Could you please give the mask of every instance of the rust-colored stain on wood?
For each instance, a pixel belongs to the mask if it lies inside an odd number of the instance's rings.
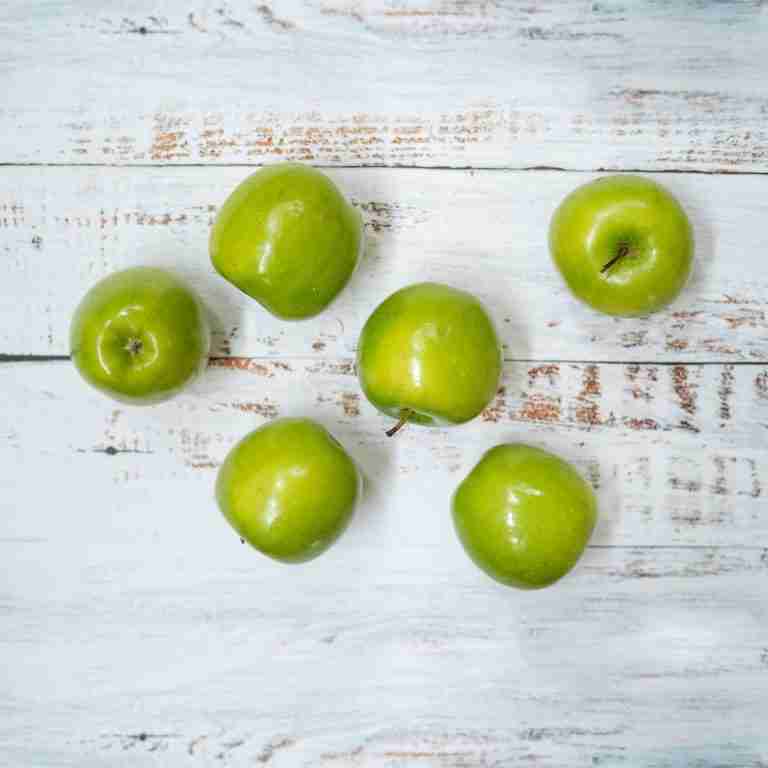
[[[161,162],[191,158],[192,152],[187,134],[190,119],[183,116],[157,113],[154,120],[154,133],[152,143],[149,149],[149,155],[152,160]]]
[[[559,398],[555,398],[537,393],[533,393],[526,398],[521,407],[516,413],[514,418],[523,421],[552,423],[560,420],[561,410],[560,402]]]
[[[346,417],[356,417],[360,415],[360,409],[359,405],[360,401],[360,396],[356,393],[345,392],[341,394],[341,404],[343,412]]]
[[[287,373],[292,372],[292,367],[290,363],[281,360],[265,361],[248,357],[217,357],[209,359],[209,367],[241,371],[245,371],[260,376],[271,378],[280,372]]]
[[[577,422],[590,426],[601,424],[601,417],[599,403],[599,398],[602,393],[600,383],[600,371],[597,365],[590,364],[584,367],[582,375],[582,387],[577,399],[577,405],[575,411],[575,417]]]
[[[734,316],[727,315],[723,317],[724,322],[726,323],[730,330],[736,330],[745,326],[752,328],[762,328],[766,327],[766,315],[765,311],[751,307],[741,307],[738,315]]]
[[[642,366],[639,364],[630,364],[625,367],[625,377],[629,385],[629,390],[633,399],[647,402],[651,402],[654,398],[656,393],[656,385],[658,381],[658,369],[654,366]]]
[[[222,368],[233,370],[247,371],[262,376],[268,376],[273,375],[268,365],[262,362],[246,357],[217,357],[209,360],[209,367]]]
[[[471,109],[451,114],[443,112],[437,120],[433,117],[392,119],[386,116],[368,113],[354,113],[331,119],[312,113],[298,114],[281,123],[277,115],[243,115],[234,128],[220,112],[209,112],[202,115],[158,112],[154,116],[152,142],[148,150],[149,157],[155,162],[177,162],[191,159],[214,160],[238,158],[289,159],[302,161],[380,164],[399,157],[414,162],[428,159],[434,150],[449,144],[457,151],[462,151],[469,145],[490,141],[504,120],[495,109]],[[398,216],[373,203],[370,208],[371,216],[369,225],[374,232],[390,227],[393,219]],[[106,152],[101,147],[100,154],[113,153],[111,141]],[[130,152],[132,148],[125,146],[122,151]]]
[[[701,345],[704,351],[713,355],[730,355],[737,356],[740,354],[738,349],[731,344],[725,343],[722,339],[709,337],[702,340]]]
[[[667,336],[666,347],[667,351],[672,351],[681,352],[686,350],[689,345],[689,341],[684,339],[680,339],[674,338]]]
[[[218,109],[205,112],[158,112],[148,118],[151,140],[144,144],[126,135],[126,125],[102,125],[95,121],[68,121],[64,153],[79,161],[89,158],[106,162],[139,162],[148,158],[157,163],[195,161],[241,162],[285,159],[326,163],[380,165],[437,164],[449,158],[454,165],[467,165],[458,158],[488,152],[503,158],[512,146],[526,145],[536,138],[570,144],[569,153],[575,154],[574,139],[584,142],[586,136],[606,136],[618,146],[647,136],[650,147],[654,142],[665,145],[647,160],[666,168],[718,168],[724,170],[760,166],[768,161],[768,153],[755,132],[735,133],[723,128],[715,116],[694,99],[689,103],[688,120],[671,127],[668,116],[675,107],[670,101],[648,112],[631,99],[631,111],[621,110],[612,93],[603,97],[614,101],[613,109],[587,118],[581,111],[554,116],[539,108],[509,108],[501,104],[432,113],[354,112],[329,116],[313,112],[256,114],[245,110],[230,115]],[[565,41],[567,35],[583,33],[532,26],[520,31],[522,38]],[[260,5],[262,19],[274,30],[293,32],[290,21],[277,17],[267,5]],[[748,105],[752,121],[759,121],[759,110],[768,108],[753,102]],[[538,159],[522,165],[542,164]],[[594,39],[602,33],[588,33]],[[764,317],[753,320],[763,324]]]
[[[583,387],[580,395],[586,397],[591,396],[601,396],[600,373],[598,365],[594,364],[585,365],[582,382]]]
[[[537,365],[528,369],[528,376],[529,386],[533,386],[536,381],[541,377],[546,377],[546,378],[551,386],[555,386],[560,373],[560,368],[559,364],[548,363],[548,364]]]
[[[693,415],[696,413],[696,390],[695,386],[689,382],[689,374],[687,366],[677,365],[672,368],[673,390],[677,398],[681,408],[688,414]]]
[[[645,418],[628,418],[624,421],[625,425],[631,429],[638,430],[657,430],[661,427],[655,419],[648,417]]]
[[[493,402],[482,412],[481,417],[483,421],[490,422],[498,422],[506,412],[506,388],[502,385],[498,390]]]
[[[186,463],[187,466],[194,469],[216,469],[219,465],[219,463],[211,460],[188,460]]]

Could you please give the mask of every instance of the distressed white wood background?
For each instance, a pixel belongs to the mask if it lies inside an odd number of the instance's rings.
[[[0,305],[0,766],[376,766],[618,766],[764,768],[768,763],[768,271],[765,231],[768,160],[768,6],[761,2],[506,2],[495,0],[74,1],[9,0],[0,9],[0,252],[4,265]],[[345,294],[319,319],[299,324],[280,324],[213,274],[205,254],[208,226],[227,193],[253,166],[287,158],[325,165],[366,216],[368,243],[363,263]],[[425,277],[461,284],[487,301],[506,345],[504,386],[481,418],[464,427],[383,437],[386,421],[360,396],[351,365],[358,332],[373,306],[396,287]],[[650,319],[616,320],[594,314],[572,301],[549,265],[545,233],[551,211],[568,190],[604,169],[658,173],[689,209],[696,230],[698,263],[691,284],[676,304]],[[600,494],[601,517],[592,545],[573,574],[551,590],[529,594],[496,586],[468,563],[452,532],[447,506],[454,487],[489,446],[513,438],[551,448],[577,463]],[[243,546],[220,518],[211,497],[216,468],[235,439],[276,415],[314,415],[350,447],[368,476],[366,500],[350,529],[330,552],[305,567],[278,566]],[[141,263],[172,266],[196,284],[214,315],[215,355],[207,374],[179,399],[147,410],[117,406],[83,385],[66,359],[68,319],[85,289],[115,268]]]

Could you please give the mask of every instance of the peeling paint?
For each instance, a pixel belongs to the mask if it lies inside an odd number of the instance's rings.
[[[359,405],[360,401],[360,394],[346,392],[341,394],[341,404],[343,412],[345,416],[353,418],[360,415],[360,409]]]
[[[484,410],[481,416],[482,420],[488,422],[498,422],[506,412],[506,388],[502,385],[498,390],[493,402]]]
[[[554,398],[539,394],[534,393],[527,397],[519,411],[513,417],[513,419],[523,421],[551,423],[558,422],[561,414],[561,407],[559,399]]]
[[[721,375],[720,385],[718,389],[718,393],[720,400],[720,410],[719,408],[720,418],[724,421],[730,420],[732,413],[731,399],[733,394],[734,374],[734,369],[732,365],[725,365],[722,370]]]
[[[575,411],[576,422],[590,426],[595,426],[601,423],[602,419],[600,414],[599,399],[602,393],[601,388],[599,366],[592,364],[584,366],[582,377],[582,388],[577,398],[577,405]]]
[[[758,397],[762,399],[768,399],[768,370],[764,370],[755,376],[755,389]]]
[[[673,390],[683,411],[691,415],[695,415],[697,410],[696,399],[696,387],[689,382],[688,373],[688,368],[684,366],[678,365],[672,368]]]
[[[265,397],[261,402],[243,401],[233,401],[230,406],[243,412],[256,414],[266,419],[273,419],[277,417],[279,413],[277,404]]]
[[[271,378],[275,376],[277,372],[291,372],[292,368],[290,364],[284,361],[268,361],[266,362],[262,359],[246,357],[218,357],[209,359],[209,367],[241,371],[245,371],[260,376]]]
[[[533,386],[537,379],[545,376],[551,386],[555,386],[560,375],[560,368],[559,364],[544,364],[529,368],[528,373],[529,386]]]

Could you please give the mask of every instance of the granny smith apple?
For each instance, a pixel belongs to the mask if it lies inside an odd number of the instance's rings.
[[[579,187],[565,198],[555,212],[550,225],[549,240],[552,258],[573,294],[593,308],[612,315],[631,316],[649,314],[662,308],[677,297],[690,275],[694,250],[693,232],[688,217],[676,198],[661,185],[647,178],[634,175],[614,175],[597,179]]]
[[[571,570],[585,549],[596,522],[597,506],[592,489],[569,463],[546,451],[523,444],[501,444],[489,450],[456,490],[452,503],[452,515],[459,538],[468,555],[486,573],[503,584],[524,589],[536,589],[552,584]]]
[[[70,328],[70,349],[72,359],[79,372],[88,383],[116,400],[137,404],[149,404],[168,399],[182,390],[206,365],[210,342],[210,335],[205,309],[195,293],[179,278],[162,269],[147,267],[135,267],[111,274],[92,287],[76,309]]]
[[[222,513],[242,539],[264,554],[280,562],[299,563],[318,557],[339,537],[349,522],[361,493],[361,477],[354,462],[336,439],[320,425],[310,419],[282,418],[256,429],[235,445],[226,458],[218,474],[216,486],[216,497]]]
[[[247,295],[255,299],[274,315],[283,319],[303,319],[318,314],[340,293],[350,278],[358,262],[363,242],[363,226],[361,216],[326,175],[312,167],[288,163],[263,168],[246,179],[232,192],[219,211],[210,234],[209,249],[213,265],[220,274]]]
[[[406,421],[426,425],[460,424],[476,417],[492,399],[497,391],[502,365],[500,345],[492,320],[479,300],[469,293],[446,285],[426,282],[409,286],[394,293],[376,308],[365,324],[358,343],[357,370],[363,393],[378,409],[398,420],[398,424],[387,434],[394,434]]]

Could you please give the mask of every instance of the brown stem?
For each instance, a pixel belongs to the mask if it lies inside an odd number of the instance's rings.
[[[621,259],[628,255],[630,252],[630,246],[626,243],[621,243],[618,250],[617,254],[604,265],[601,270],[601,274],[605,273]]]
[[[400,413],[400,418],[396,425],[389,429],[385,433],[388,437],[392,437],[403,428],[408,421],[413,412],[411,409],[403,409]]]

